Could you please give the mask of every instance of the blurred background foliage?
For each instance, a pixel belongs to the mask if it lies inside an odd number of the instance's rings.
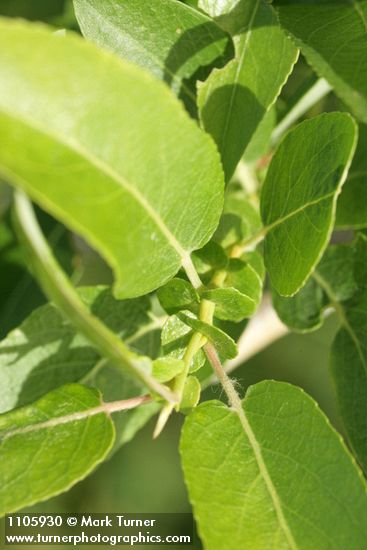
[[[131,442],[124,446],[106,463],[99,467],[95,473],[77,485],[69,492],[32,508],[35,512],[101,512],[127,513],[132,512],[186,512],[190,509],[181,471],[178,446],[182,417],[175,415],[158,441],[152,441],[153,420]],[[328,360],[330,345],[336,329],[335,319],[331,316],[320,331],[306,335],[291,334],[277,342],[235,371],[234,376],[244,388],[263,379],[283,380],[300,386],[313,396],[337,428],[341,429],[337,415],[335,399],[328,371]],[[27,261],[18,245],[12,229],[10,208],[12,191],[0,181],[0,332],[2,337],[15,327],[37,306],[46,301],[27,270]],[[76,284],[110,283],[111,279],[110,271],[97,255],[77,237],[71,234],[46,214],[39,212],[41,223],[52,244],[60,262]],[[45,22],[59,28],[78,30],[70,0],[0,0],[0,16],[18,17]],[[301,57],[277,104],[277,119],[281,119],[316,80],[316,76]],[[344,108],[332,93],[312,108],[307,116],[313,116],[321,112]],[[203,399],[219,399],[223,397],[219,387],[212,387],[205,391]],[[196,0],[187,0],[186,4],[195,5]],[[194,548],[201,548],[199,541]],[[180,524],[176,530],[180,534]]]

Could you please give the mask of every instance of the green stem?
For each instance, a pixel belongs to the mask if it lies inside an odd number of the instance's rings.
[[[182,372],[174,379],[173,390],[178,397],[178,402],[176,406],[177,411],[182,399],[186,381],[188,376],[191,362],[195,355],[203,346],[206,343],[207,339],[197,331],[192,336],[186,349],[183,358],[185,366]],[[175,404],[168,403],[163,408],[158,418],[156,426],[153,435],[154,438],[158,437],[164,428],[169,418],[175,407]],[[207,300],[201,300],[199,318],[204,322],[211,324],[213,319],[215,304]]]
[[[301,98],[276,127],[272,133],[271,140],[273,144],[277,143],[283,135],[298,119],[309,111],[313,106],[330,92],[332,88],[324,78],[320,78]]]
[[[145,359],[132,352],[124,343],[97,318],[91,314],[80,298],[55,258],[44,237],[37,220],[31,203],[26,195],[20,191],[15,191],[15,214],[18,233],[30,256],[34,272],[47,297],[60,309],[75,327],[81,333],[98,349],[102,356],[108,358],[112,363],[126,371],[139,380],[152,391],[158,394],[166,400],[175,403],[177,399],[168,388],[157,382],[147,371],[145,367],[149,367]]]
[[[202,286],[202,282],[196,270],[190,255],[186,255],[188,256],[182,261],[182,266],[185,271],[188,278],[194,288],[197,289],[201,287]]]

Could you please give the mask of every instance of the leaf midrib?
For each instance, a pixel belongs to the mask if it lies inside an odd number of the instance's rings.
[[[284,515],[282,503],[278,495],[269,473],[264,459],[262,455],[261,447],[253,431],[245,413],[241,400],[239,398],[235,405],[235,410],[245,433],[253,450],[258,467],[274,506],[275,512],[277,516],[279,524],[286,538],[289,545],[292,550],[297,550],[297,545]]]
[[[230,121],[232,117],[233,106],[237,92],[237,86],[245,57],[251,37],[253,28],[253,24],[258,11],[260,6],[260,0],[257,0],[250,18],[248,26],[246,28],[246,36],[242,51],[237,63],[237,67],[234,80],[233,79],[234,86],[233,86],[226,118],[223,133],[222,141],[224,150],[228,141],[227,136]],[[222,70],[225,71],[226,67]],[[233,61],[236,63],[236,60]]]
[[[191,262],[190,253],[184,249],[170,230],[157,212],[140,191],[121,175],[112,168],[103,160],[89,152],[82,144],[75,140],[68,138],[64,135],[44,127],[28,117],[21,116],[10,113],[2,107],[0,113],[2,113],[7,117],[14,119],[35,131],[45,135],[75,153],[96,168],[113,181],[132,195],[147,213],[171,246],[175,249],[184,264]]]
[[[51,429],[60,425],[66,424],[86,419],[92,416],[103,413],[107,416],[108,413],[105,406],[101,405],[93,408],[59,417],[50,419],[49,420],[18,428],[0,434],[0,440],[1,444],[5,440],[13,436],[25,434],[46,429]]]
[[[337,191],[333,191],[325,195],[316,199],[303,204],[303,205],[282,217],[279,218],[272,223],[267,225],[262,229],[266,231],[266,233],[270,231],[288,220],[312,206],[313,206],[330,198],[333,198]]]
[[[0,444],[7,439],[15,436],[53,428],[61,425],[88,419],[99,414],[103,414],[107,420],[112,413],[137,407],[137,400],[145,400],[143,397],[139,397],[126,400],[107,403],[102,403],[98,406],[54,418],[41,422],[37,422],[33,424],[0,432]]]

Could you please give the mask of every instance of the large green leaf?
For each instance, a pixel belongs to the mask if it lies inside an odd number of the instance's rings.
[[[235,2],[203,2],[202,6],[216,15],[225,14],[218,18],[218,22],[231,33],[234,39],[236,52],[235,58],[222,69],[215,69],[204,84],[200,85],[198,95],[198,105],[203,126],[213,137],[217,144],[222,157],[226,178],[229,180],[264,115],[275,101],[290,73],[297,57],[297,50],[283,32],[271,7],[261,0],[239,0]]]
[[[350,106],[353,111],[362,121],[367,122],[367,0],[275,0],[281,24],[293,37],[308,61],[314,68],[319,75],[325,77],[333,87],[338,95]]]
[[[114,439],[114,431],[113,424],[98,393],[94,390],[77,385],[69,385],[58,389],[48,394],[33,404],[0,416],[0,476],[2,480],[0,490],[0,516],[14,511],[67,490],[78,481],[90,473],[98,463],[102,461],[110,449]]]
[[[367,226],[367,129],[367,125],[360,125],[358,145],[348,177],[337,205],[336,227],[343,229],[348,228],[359,229]]]
[[[212,65],[215,61],[220,67],[234,51],[229,36],[212,19],[176,0],[106,0],[102,2],[98,0],[73,0],[77,18],[84,36],[98,44],[111,50],[124,59],[131,61],[148,70],[158,78],[163,80],[177,93],[181,92],[191,101],[196,102],[194,92],[185,80],[193,76],[200,68]]]
[[[0,174],[29,193],[35,201],[89,241],[113,267],[116,278],[115,294],[119,297],[131,297],[147,293],[170,279],[182,265],[189,270],[191,266],[190,253],[204,245],[216,228],[222,207],[223,176],[215,146],[188,116],[166,86],[136,67],[85,42],[77,36],[56,36],[43,27],[19,22],[13,23],[2,20],[0,24],[0,78],[2,82],[0,94]]]
[[[227,550],[280,549],[304,550],[312,548],[319,550],[350,548],[355,550],[364,548],[367,535],[367,499],[366,486],[361,474],[340,438],[313,400],[298,388],[282,383],[265,381],[249,389],[239,414],[217,401],[206,402],[193,411],[186,420],[181,441],[181,452],[185,477],[201,537],[207,550],[223,548]]]
[[[352,118],[346,113],[328,113],[305,121],[288,133],[278,148],[271,162],[262,191],[261,200],[261,214],[266,235],[264,251],[265,261],[273,286],[279,294],[289,296],[294,294],[302,287],[321,258],[329,239],[334,223],[337,197],[345,180],[354,153],[357,136],[357,127]]]

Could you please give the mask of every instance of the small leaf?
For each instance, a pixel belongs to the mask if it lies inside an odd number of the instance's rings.
[[[174,278],[158,290],[157,295],[161,305],[167,313],[172,314],[182,309],[190,309],[190,307],[197,306],[199,305],[199,297],[196,291],[189,282],[179,278]]]
[[[226,193],[223,213],[218,227],[214,235],[213,239],[219,243],[222,247],[226,248],[246,239],[258,231],[262,226],[260,215],[258,211],[248,197],[243,191],[231,190]]]
[[[252,316],[256,308],[254,300],[238,291],[236,288],[229,288],[218,288],[205,291],[202,295],[203,298],[212,301],[216,304],[215,313],[216,317],[222,320],[229,320],[238,322],[248,317]]]
[[[213,343],[221,357],[225,359],[230,359],[235,357],[238,352],[235,342],[223,331],[216,327],[203,322],[190,316],[183,312],[181,312],[176,315],[180,320],[196,331],[200,333]]]
[[[227,276],[225,284],[230,287],[234,287],[243,294],[250,297],[255,302],[255,310],[261,299],[264,274],[264,269],[262,257],[257,251],[253,251],[244,254],[241,258],[235,259],[231,259],[229,264]]]
[[[160,357],[153,362],[153,376],[160,382],[167,382],[173,379],[177,375],[182,372],[185,366],[183,361],[179,359],[172,357]]]
[[[186,379],[185,383],[183,395],[180,405],[180,411],[184,413],[184,414],[188,414],[192,409],[196,407],[200,399],[201,391],[201,386],[199,380],[194,376],[190,376]]]
[[[271,7],[261,0],[237,0],[237,2],[204,2],[202,7],[219,16],[218,23],[232,34],[235,44],[235,58],[222,69],[214,69],[206,82],[199,86],[198,101],[200,116],[203,126],[213,137],[221,154],[226,178],[228,182],[262,119],[278,96],[292,69],[298,54],[296,49],[280,27],[275,14]]]
[[[223,249],[219,244],[212,240],[208,243],[201,249],[193,252],[192,257],[194,265],[196,269],[199,274],[206,274],[214,270],[218,270],[223,269],[227,266],[228,260],[226,253]]]
[[[328,113],[303,122],[287,134],[274,155],[262,190],[261,201],[261,214],[265,229],[265,261],[273,286],[280,295],[290,296],[295,294],[306,282],[312,271],[320,260],[328,242],[334,223],[337,197],[345,180],[355,148],[356,136],[356,125],[351,117],[344,113]]]
[[[184,97],[188,96],[192,102],[196,102],[194,93],[185,81],[194,75],[200,68],[211,65],[215,62],[217,66],[222,66],[233,54],[233,47],[229,36],[212,20],[203,14],[175,0],[124,0],[109,0],[102,2],[98,0],[74,0],[75,12],[83,34],[88,39],[103,47],[109,49],[122,58],[132,62],[151,72],[154,76],[165,81],[177,94],[182,90]]]
[[[0,476],[2,480],[0,491],[0,515],[10,513],[65,491],[85,477],[104,459],[111,447],[114,439],[113,423],[105,409],[98,392],[78,385],[69,385],[51,392],[35,403],[0,416]]]
[[[281,25],[290,33],[303,54],[319,75],[327,79],[341,99],[347,103],[357,117],[367,123],[367,1],[360,0],[274,0],[276,5]]]
[[[251,317],[255,312],[260,302],[262,294],[264,270],[261,255],[256,251],[243,254],[242,259],[230,259],[226,269],[227,273],[222,287],[206,290],[202,292],[202,297],[215,303],[216,307],[213,315],[218,319],[228,321],[239,322],[246,318]]]
[[[274,289],[273,294],[273,305],[281,321],[293,331],[306,332],[318,329],[323,323],[323,318],[322,314],[327,302],[323,291],[318,284],[315,279],[311,277],[307,282],[303,288],[292,297],[281,296]]]
[[[114,290],[117,297],[124,298],[146,294],[162,285],[174,276],[182,266],[192,271],[190,255],[193,250],[201,248],[208,242],[218,223],[222,209],[224,181],[219,156],[212,141],[185,112],[183,107],[166,86],[139,68],[118,58],[71,34],[60,37],[43,27],[22,22],[2,21],[0,25],[0,79],[3,83],[0,93],[0,173],[14,185],[22,188],[42,207],[84,238],[98,251],[114,270],[116,281]]]
[[[185,477],[199,530],[205,549],[214,550],[223,548],[227,550],[250,549],[363,548],[367,537],[367,500],[366,485],[361,473],[341,440],[315,402],[301,390],[286,383],[265,381],[250,388],[238,412],[218,401],[209,401],[200,405],[186,418],[180,447]]]
[[[167,320],[162,329],[161,338],[163,351],[166,356],[182,359],[184,355],[192,335],[193,330],[176,315],[173,315]],[[191,361],[190,366],[190,372],[195,372],[203,367],[206,359],[202,350],[199,350]],[[186,311],[187,316],[194,316],[190,311]]]

